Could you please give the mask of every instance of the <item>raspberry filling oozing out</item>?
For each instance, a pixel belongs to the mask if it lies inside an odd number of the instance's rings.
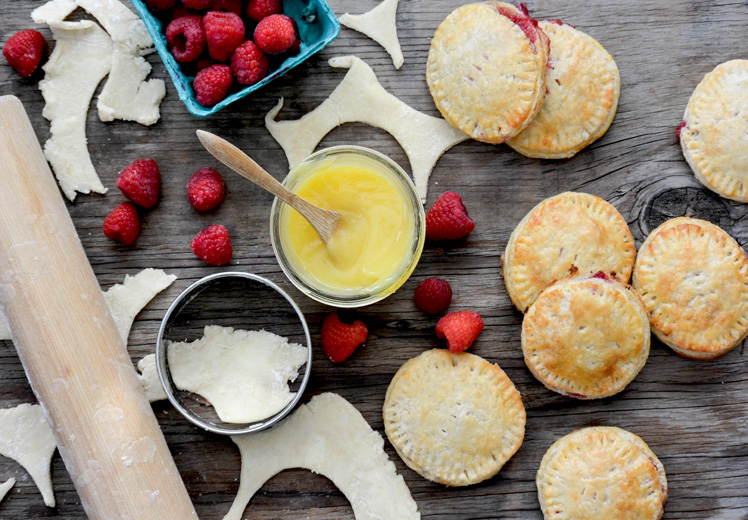
[[[606,273],[601,270],[590,276],[590,278],[596,278],[601,279],[607,281],[612,281],[610,277]]]
[[[538,34],[537,30],[538,22],[530,17],[526,5],[520,2],[515,10],[509,9],[498,5],[496,8],[498,12],[520,27],[520,28],[526,35],[531,42],[536,42],[538,38]]]
[[[681,138],[682,129],[686,126],[686,122],[684,119],[677,128],[675,132],[676,133],[676,137],[677,137],[679,141]]]

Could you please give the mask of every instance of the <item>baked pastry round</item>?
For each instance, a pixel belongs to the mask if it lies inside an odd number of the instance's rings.
[[[748,60],[733,60],[719,65],[704,77],[691,96],[685,112],[683,126],[680,130],[680,140],[683,154],[698,180],[708,188],[725,197],[742,202],[748,202],[748,138]]]
[[[545,70],[549,50],[548,39],[527,15],[512,5],[502,2],[489,1],[464,5],[453,11],[439,26],[432,40],[427,63],[426,79],[436,106],[447,121],[474,139],[496,144],[516,135],[530,123],[539,111],[545,95]]]
[[[521,338],[525,361],[532,374],[548,388],[563,395],[583,399],[595,399],[611,396],[621,391],[636,377],[648,358],[650,343],[650,330],[648,316],[638,295],[627,287],[603,275],[595,275],[587,278],[571,278],[553,284],[541,292],[524,317]]]
[[[553,281],[565,278],[573,271],[583,276],[601,271],[625,283],[629,280],[636,253],[633,237],[624,219],[612,205],[600,198],[593,195],[573,192],[566,192],[542,201],[525,216],[511,235],[502,258],[504,278],[507,290],[515,306],[523,312],[534,302],[540,292]]]
[[[710,222],[686,217],[680,217],[667,221],[651,232],[641,247],[635,264],[633,285],[640,295],[649,314],[652,328],[659,339],[683,356],[698,359],[712,359],[725,354],[737,346],[748,335],[748,259],[739,244],[723,230]]]
[[[627,520],[659,520],[662,516],[667,496],[667,483],[664,468],[661,463],[640,437],[619,428],[611,427],[590,427],[575,431],[561,438],[552,445],[542,459],[536,478],[540,506],[546,520],[597,520],[604,519]]]
[[[469,353],[452,354],[444,349],[434,349],[406,362],[394,376],[387,390],[383,411],[385,432],[399,455],[408,466],[425,478],[449,486],[464,486],[480,482],[495,475],[519,448],[523,440],[526,415],[519,393],[500,367]]]
[[[620,93],[620,77],[615,61],[599,42],[590,36],[568,25],[553,21],[542,21],[538,24],[550,41],[550,56],[545,76],[546,94],[541,109],[530,125],[518,135],[508,140],[507,144],[521,154],[531,158],[558,159],[571,157],[604,134],[609,127],[616,112]]]

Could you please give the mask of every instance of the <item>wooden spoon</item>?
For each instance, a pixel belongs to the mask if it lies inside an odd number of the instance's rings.
[[[203,145],[214,157],[237,173],[271,193],[296,210],[305,218],[318,234],[324,243],[328,243],[332,236],[342,216],[337,212],[320,208],[291,192],[242,151],[224,139],[213,134],[202,130],[197,130],[197,136]]]

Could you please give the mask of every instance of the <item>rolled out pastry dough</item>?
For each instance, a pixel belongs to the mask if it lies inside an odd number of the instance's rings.
[[[5,483],[1,484],[0,485],[0,502],[3,500],[7,493],[13,486],[15,483],[15,479],[11,478],[12,479],[8,479]]]
[[[149,354],[144,357],[138,362],[137,367],[140,373],[139,378],[141,385],[145,392],[149,402],[153,402],[167,399],[166,394],[161,384],[158,374],[155,354]]]
[[[346,13],[339,17],[340,23],[354,30],[361,32],[381,45],[390,55],[396,69],[400,69],[404,60],[397,34],[396,15],[399,0],[385,0],[368,12],[358,15],[353,15]]]
[[[324,136],[336,127],[349,122],[360,122],[383,129],[392,135],[404,149],[410,161],[415,184],[422,201],[426,199],[429,176],[436,162],[443,153],[454,145],[467,139],[466,135],[442,119],[430,116],[415,110],[385,90],[378,81],[372,69],[362,60],[354,56],[332,58],[329,62],[332,67],[350,69],[343,80],[323,103],[298,120],[275,121],[283,105],[283,99],[265,116],[265,124],[271,134],[285,151],[290,166],[294,166],[312,153]]]
[[[0,409],[0,455],[11,458],[19,463],[29,474],[41,492],[45,504],[49,507],[55,507],[55,502],[51,479],[51,459],[56,447],[55,439],[44,415],[40,405],[22,404],[14,408]]]
[[[308,347],[293,343],[289,343],[287,339],[264,330],[248,331],[219,326],[205,326],[203,337],[193,342],[167,342],[167,355],[171,375],[177,388],[199,394],[209,401],[222,421],[230,423],[249,423],[265,419],[278,412],[291,402],[296,394],[290,391],[288,382],[297,379],[299,368],[308,361]]]
[[[124,344],[127,345],[129,333],[136,316],[156,295],[169,286],[177,277],[173,275],[167,275],[163,270],[147,268],[133,276],[127,275],[122,284],[116,284],[103,294]],[[0,312],[0,340],[8,340],[12,338],[4,315]]]
[[[354,406],[337,394],[326,393],[314,397],[309,404],[302,406],[292,415],[275,428],[257,433],[231,437],[241,451],[242,465],[240,487],[230,510],[223,520],[241,520],[244,511],[254,493],[275,474],[289,468],[305,468],[329,478],[343,493],[350,502],[357,520],[420,520],[416,504],[403,478],[396,473],[396,468],[383,449],[384,442],[380,434],[373,430]]]
[[[44,154],[51,165],[63,192],[69,200],[74,200],[77,193],[106,193],[106,189],[101,182],[96,172],[87,149],[86,118],[91,99],[97,86],[110,70],[112,55],[112,41],[105,31],[91,21],[84,20],[79,22],[48,22],[57,43],[48,61],[43,67],[45,78],[38,83],[45,103],[42,114],[50,123],[50,137],[45,143]]]

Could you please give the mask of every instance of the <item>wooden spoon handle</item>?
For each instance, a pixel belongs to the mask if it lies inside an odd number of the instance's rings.
[[[295,209],[306,218],[325,243],[329,241],[340,218],[339,213],[320,208],[299,197],[285,187],[248,156],[238,148],[224,139],[209,132],[197,130],[197,136],[203,145],[214,157],[237,173],[271,193]]]

